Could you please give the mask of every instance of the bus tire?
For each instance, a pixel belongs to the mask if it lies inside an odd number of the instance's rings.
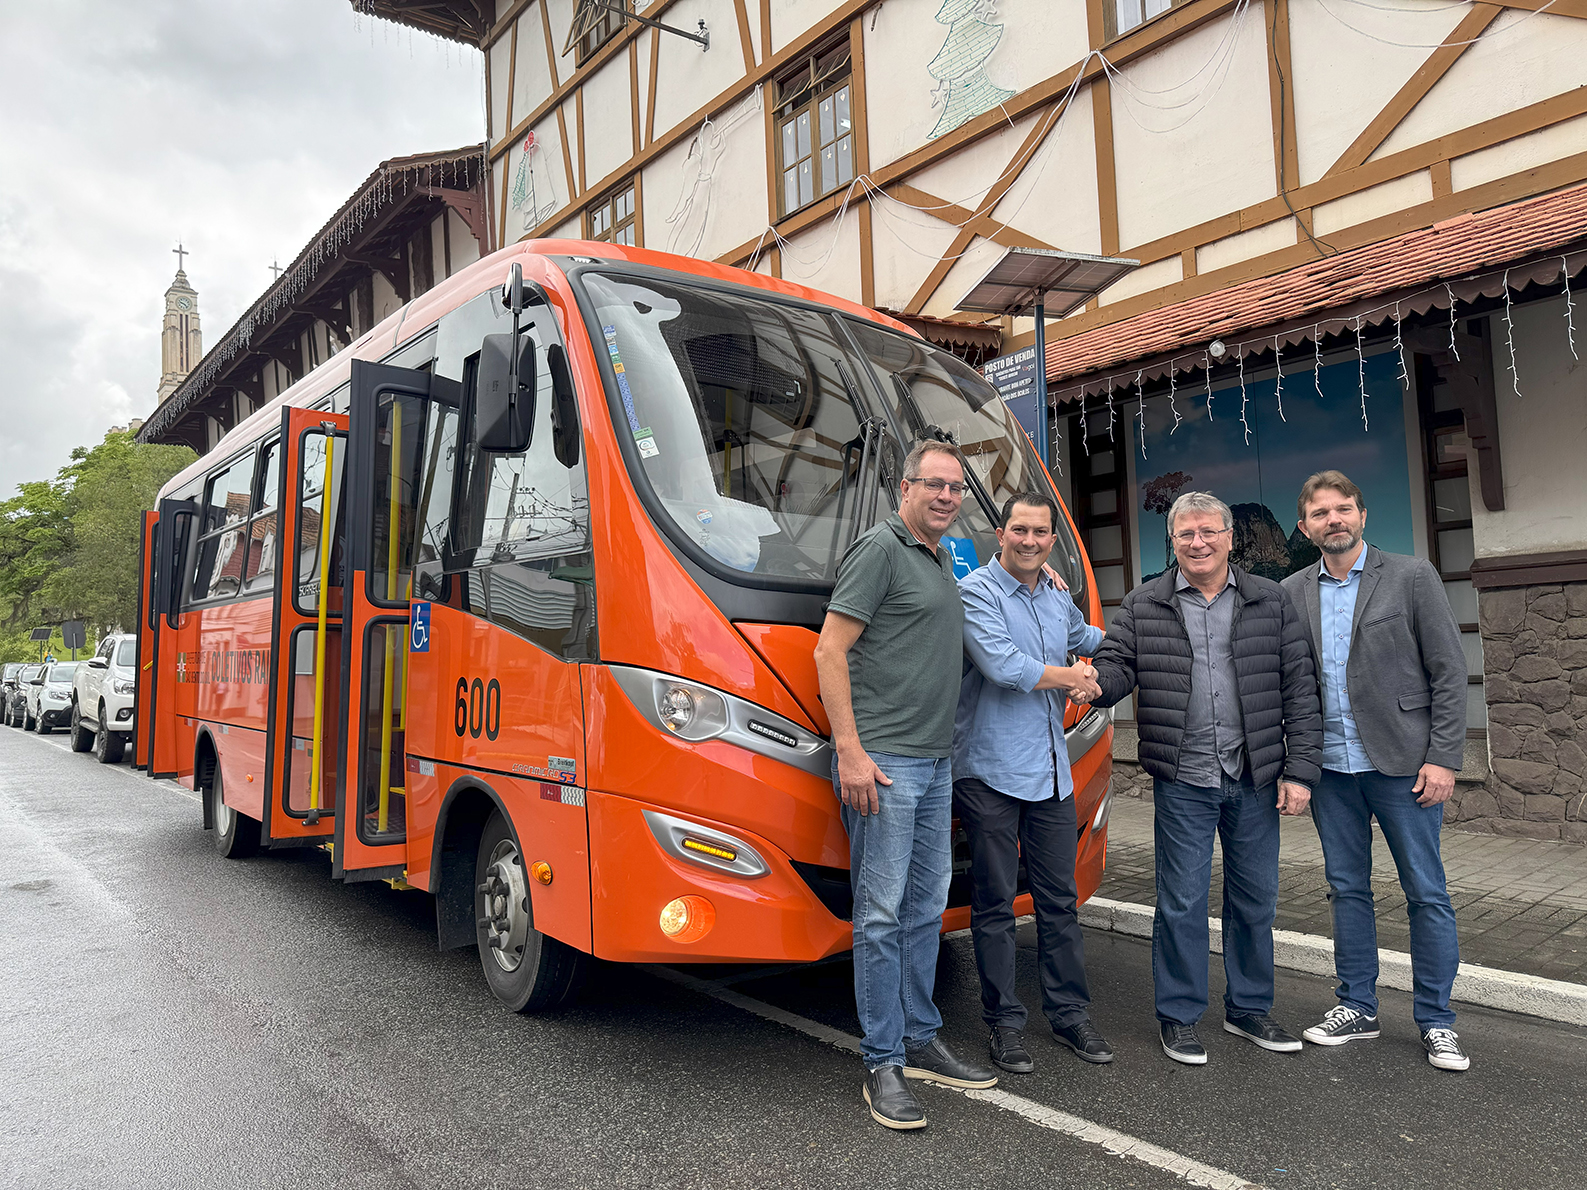
[[[71,751],[78,753],[88,752],[94,745],[96,736],[83,725],[79,706],[74,702],[71,715],[70,732]]]
[[[256,853],[260,839],[260,823],[226,805],[223,799],[223,781],[218,761],[213,761],[213,776],[206,794],[210,801],[210,817],[214,824],[216,849],[221,856],[234,859],[248,858]]]
[[[98,710],[99,718],[99,726],[91,741],[96,759],[102,764],[111,765],[118,764],[122,760],[124,749],[124,736],[108,729],[106,708],[101,704]]]
[[[499,809],[490,814],[481,836],[475,873],[476,939],[486,981],[496,998],[513,1011],[527,1013],[547,1011],[561,1006],[574,994],[582,977],[585,956],[575,949],[535,929],[524,857],[510,823]]]

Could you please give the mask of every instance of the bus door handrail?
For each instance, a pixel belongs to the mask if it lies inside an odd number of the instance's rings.
[[[310,806],[305,820],[308,825],[316,824],[320,816],[320,806],[324,713],[324,667],[327,629],[330,547],[334,521],[330,516],[335,435],[328,424],[322,423],[326,429],[326,447],[320,523],[320,556],[317,619],[312,749],[310,772]]]

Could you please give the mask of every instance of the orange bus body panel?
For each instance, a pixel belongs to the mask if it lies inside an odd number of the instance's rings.
[[[137,642],[137,668],[133,741],[133,763],[138,768],[149,769],[151,761],[150,743],[154,724],[155,686],[158,662],[158,628],[164,621],[150,614],[154,598],[152,573],[155,557],[155,529],[158,522],[158,512],[151,510],[143,512],[141,531],[139,594],[139,618]]]
[[[819,681],[814,659],[814,650],[819,635],[807,628],[792,625],[760,624],[740,622],[735,625],[755,650],[782,680],[807,714],[819,735],[830,736],[831,728],[820,697]]]

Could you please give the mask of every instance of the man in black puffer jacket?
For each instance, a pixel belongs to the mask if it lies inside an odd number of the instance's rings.
[[[1320,774],[1322,726],[1310,635],[1282,587],[1229,564],[1233,519],[1228,506],[1208,493],[1185,493],[1169,509],[1168,523],[1177,565],[1128,593],[1094,661],[1102,693],[1096,705],[1112,706],[1138,688],[1139,760],[1154,780],[1157,903],[1153,931],[1154,991],[1163,1048],[1168,1057],[1188,1065],[1206,1064],[1207,1056],[1194,1028],[1207,1007],[1209,934],[1206,912],[1214,833],[1221,839],[1224,860],[1223,941],[1226,977],[1224,1029],[1270,1051],[1297,1052],[1302,1043],[1269,1018],[1274,992],[1273,925],[1278,887],[1279,814],[1302,814]]]

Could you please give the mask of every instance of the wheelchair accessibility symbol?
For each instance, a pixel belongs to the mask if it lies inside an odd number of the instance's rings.
[[[416,653],[428,653],[430,638],[430,620],[431,604],[427,602],[416,602],[411,605],[410,632],[410,651]]]

